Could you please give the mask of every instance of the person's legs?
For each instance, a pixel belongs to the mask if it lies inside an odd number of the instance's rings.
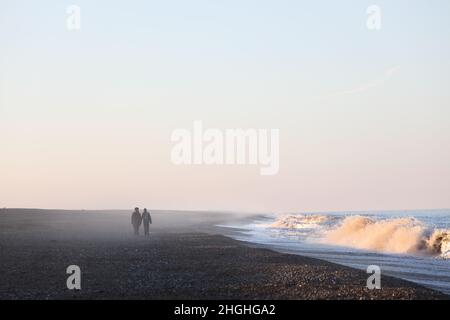
[[[149,223],[144,223],[144,227],[145,235],[148,236],[149,236]]]

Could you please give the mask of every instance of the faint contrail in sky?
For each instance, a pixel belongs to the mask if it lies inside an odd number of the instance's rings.
[[[373,80],[369,82],[348,90],[343,91],[333,94],[336,95],[345,95],[359,93],[381,85],[390,78],[399,70],[400,66],[395,66],[386,70],[381,78]]]

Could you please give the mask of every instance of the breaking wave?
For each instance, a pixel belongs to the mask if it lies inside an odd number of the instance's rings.
[[[450,257],[450,230],[436,229],[438,230],[431,230],[418,220],[414,218],[396,218],[379,220],[363,216],[352,216],[344,218],[340,225],[333,229],[326,231],[322,240],[329,244],[345,246],[391,253],[427,254],[436,255],[440,255],[445,258]]]
[[[320,226],[320,225],[328,220],[328,216],[324,215],[309,215],[303,214],[305,215],[283,215],[269,226],[272,228],[276,228],[297,229],[305,229],[316,228]]]
[[[371,217],[358,215],[343,217],[319,214],[300,214],[296,215],[285,215],[281,216],[274,222],[269,225],[270,228],[286,229],[293,230],[311,230],[311,238],[315,238],[319,237],[321,243],[350,247],[360,249],[372,250],[386,253],[439,255],[444,258],[450,258],[450,229],[434,229],[427,226],[421,221],[413,217],[378,219]]]

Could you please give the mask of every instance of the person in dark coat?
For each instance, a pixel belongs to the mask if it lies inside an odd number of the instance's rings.
[[[150,213],[148,212],[146,208],[145,208],[143,213],[142,214],[142,218],[144,225],[144,232],[145,236],[149,236],[149,225],[152,224],[152,221]]]
[[[136,207],[134,212],[132,213],[131,220],[132,225],[134,230],[134,234],[137,235],[139,235],[139,229],[142,222],[142,217],[139,211],[139,209],[140,208]]]

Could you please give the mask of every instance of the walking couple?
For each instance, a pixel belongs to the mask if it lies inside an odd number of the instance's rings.
[[[133,226],[134,232],[135,235],[139,235],[139,229],[142,222],[143,222],[144,226],[144,232],[145,236],[149,236],[149,225],[152,224],[152,221],[150,213],[148,212],[146,208],[144,210],[142,214],[141,216],[141,214],[138,207],[136,207],[134,212],[132,213],[131,222]]]

